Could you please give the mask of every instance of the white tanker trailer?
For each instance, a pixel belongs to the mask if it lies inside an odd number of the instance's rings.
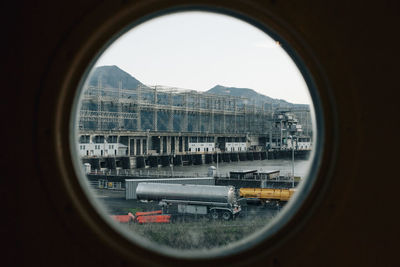
[[[182,184],[141,183],[139,183],[136,190],[137,199],[144,201],[159,201],[159,204],[162,206],[165,213],[172,213],[178,215],[184,215],[207,216],[213,219],[217,219],[221,218],[225,220],[229,220],[236,217],[242,209],[237,202],[237,195],[233,186],[194,185]]]

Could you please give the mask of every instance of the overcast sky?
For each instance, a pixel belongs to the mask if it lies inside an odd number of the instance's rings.
[[[275,98],[284,99],[293,103],[311,104],[307,87],[302,76],[292,60],[277,42],[263,32],[251,25],[238,19],[223,15],[203,12],[185,12],[166,15],[153,19],[135,27],[114,42],[103,54],[96,63],[96,66],[111,65],[116,65],[143,83],[149,85],[161,85],[201,91],[205,91],[217,85],[232,87],[250,88],[265,95]]]

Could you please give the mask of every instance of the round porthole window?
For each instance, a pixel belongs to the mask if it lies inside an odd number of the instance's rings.
[[[136,24],[132,28],[125,30],[107,46],[89,66],[78,90],[74,106],[71,126],[72,154],[81,185],[96,209],[112,227],[136,244],[162,254],[180,258],[207,258],[230,254],[250,248],[279,231],[298,210],[314,182],[321,150],[322,131],[321,110],[312,80],[304,66],[286,41],[268,29],[257,27],[236,17],[204,11],[186,11],[161,15]]]

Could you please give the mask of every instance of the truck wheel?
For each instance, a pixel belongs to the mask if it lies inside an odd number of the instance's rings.
[[[224,211],[222,215],[222,218],[226,221],[230,220],[232,216],[231,212],[227,211]]]
[[[219,215],[217,211],[216,210],[212,210],[210,214],[211,218],[211,219],[216,220],[219,218]]]

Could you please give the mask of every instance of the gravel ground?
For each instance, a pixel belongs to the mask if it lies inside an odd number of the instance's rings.
[[[136,211],[144,211],[159,210],[160,208],[157,202],[153,202],[145,203],[135,200],[125,200],[125,191],[123,190],[98,189],[93,189],[93,192],[96,198],[102,203],[103,203],[106,210],[108,214],[115,215],[125,215],[129,212]]]

